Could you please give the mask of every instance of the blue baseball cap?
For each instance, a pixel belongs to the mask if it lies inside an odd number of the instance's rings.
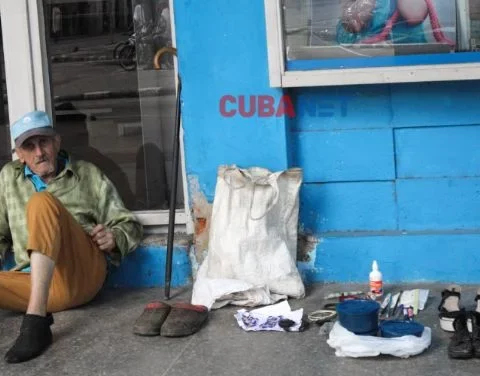
[[[45,111],[33,111],[24,115],[11,126],[10,129],[16,148],[20,147],[28,138],[35,136],[52,136],[56,135],[50,116]]]

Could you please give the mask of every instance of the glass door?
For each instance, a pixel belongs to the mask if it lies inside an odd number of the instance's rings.
[[[10,135],[8,125],[9,121],[8,112],[8,103],[6,86],[5,65],[3,43],[3,35],[0,27],[0,76],[1,80],[0,85],[0,169],[8,162],[12,160],[12,149],[10,139]],[[0,24],[1,26],[1,18],[2,14],[0,12]]]
[[[168,209],[170,200],[175,200],[177,209],[184,208],[183,179],[180,171],[177,197],[172,197],[170,183],[172,174],[173,138],[176,96],[173,57],[165,55],[158,67],[154,67],[154,55],[162,48],[172,45],[171,22],[169,1],[163,0],[93,0],[83,1],[61,0],[43,0],[44,25],[50,73],[52,104],[56,127],[63,139],[63,146],[76,157],[92,162],[105,172],[117,187],[127,207],[136,211],[160,211]]]

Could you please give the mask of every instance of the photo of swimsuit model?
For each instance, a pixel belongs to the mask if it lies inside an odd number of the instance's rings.
[[[337,26],[337,42],[341,44],[356,43],[368,44],[389,43],[397,44],[402,43],[438,43],[447,45],[455,49],[456,23],[455,1],[449,0],[341,0],[341,16]]]
[[[355,57],[369,57],[432,54],[447,54],[453,52],[463,52],[476,51],[480,43],[480,0],[284,0],[284,28],[286,35],[287,60],[321,59]]]

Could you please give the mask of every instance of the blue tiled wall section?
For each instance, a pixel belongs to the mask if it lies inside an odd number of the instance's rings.
[[[294,164],[302,167],[304,171],[304,182],[352,181],[379,180],[390,180],[395,178],[393,141],[392,130],[354,130],[323,132],[297,132],[293,134],[291,146],[295,152]]]
[[[449,126],[451,127],[399,129],[395,130],[397,172],[399,178],[414,178],[447,177],[467,178],[480,176],[480,126]]]
[[[449,178],[447,179],[414,179],[397,181],[397,194],[399,217],[399,229],[423,231],[428,230],[433,231],[463,230],[480,231],[480,178]]]
[[[393,182],[351,182],[349,183],[304,184],[301,190],[301,222],[305,232],[317,234],[329,232],[344,231],[350,232],[359,231],[388,231],[397,229],[395,195],[395,187]]]

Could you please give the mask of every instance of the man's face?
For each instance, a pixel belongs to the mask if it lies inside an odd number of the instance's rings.
[[[49,180],[55,176],[57,167],[57,155],[60,149],[60,135],[54,136],[34,136],[27,139],[16,151],[21,162],[26,164],[31,170],[31,171],[39,176],[43,179]]]

